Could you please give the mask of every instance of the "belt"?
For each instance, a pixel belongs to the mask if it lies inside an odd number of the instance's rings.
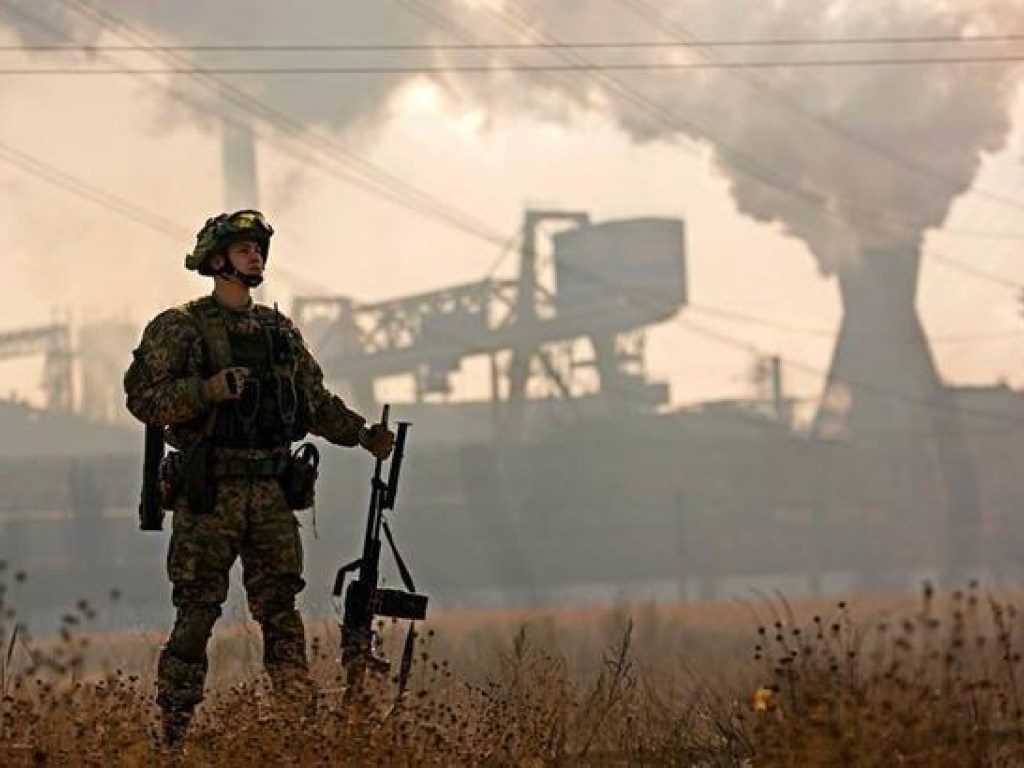
[[[267,450],[255,449],[233,449],[217,448],[213,450],[212,465],[212,473],[214,477],[276,477],[282,475],[287,465],[289,453],[287,448]]]

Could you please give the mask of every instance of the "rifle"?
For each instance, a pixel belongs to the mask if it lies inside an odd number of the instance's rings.
[[[138,512],[141,531],[161,531],[164,517],[159,498],[159,479],[160,465],[164,455],[165,444],[163,426],[146,425],[145,429],[143,481]]]
[[[380,672],[388,672],[391,663],[376,653],[378,638],[372,627],[376,617],[390,617],[412,621],[425,619],[428,597],[417,593],[410,573],[397,549],[385,512],[394,509],[409,422],[398,422],[395,445],[386,482],[382,480],[382,460],[377,459],[371,485],[370,500],[361,557],[338,569],[332,592],[333,597],[338,600],[344,591],[344,609],[341,628],[341,657],[348,687],[353,691],[360,690],[368,667]],[[406,590],[383,588],[378,585],[380,572],[381,536],[382,530],[393,553],[396,565]],[[406,640],[398,677],[399,691],[404,692],[411,669],[415,631],[411,624]],[[387,427],[389,405],[384,405],[381,423]],[[358,577],[345,588],[347,576],[358,570]]]

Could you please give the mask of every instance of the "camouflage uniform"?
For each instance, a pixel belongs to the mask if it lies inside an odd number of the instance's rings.
[[[209,405],[202,396],[202,382],[217,368],[196,314],[215,317],[226,332],[237,365],[239,356],[260,348],[269,327],[277,327],[294,349],[288,369],[303,407],[305,422],[299,427],[339,445],[355,446],[366,420],[323,386],[323,373],[289,320],[272,309],[251,303],[242,310],[228,309],[211,296],[158,315],[147,327],[124,379],[128,408],[141,422],[167,426],[167,442],[187,455],[211,432],[213,509],[196,510],[185,492],[174,503],[173,526],[167,564],[177,618],[158,665],[158,703],[164,711],[189,713],[202,699],[207,662],[206,645],[227,594],[229,570],[236,558],[242,558],[245,590],[252,615],[262,627],[265,665],[277,692],[302,693],[309,690],[303,626],[295,605],[295,596],[303,589],[301,545],[296,517],[285,500],[276,471],[291,439],[272,438],[273,445],[224,447],[221,425],[229,408]],[[262,470],[233,472],[232,466],[254,467],[262,463]]]

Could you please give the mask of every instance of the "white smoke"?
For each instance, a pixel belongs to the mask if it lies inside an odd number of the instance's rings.
[[[531,110],[555,121],[572,120],[573,109],[607,110],[636,141],[681,140],[709,145],[741,211],[805,241],[825,272],[866,247],[917,249],[926,230],[942,225],[954,200],[971,186],[984,154],[1004,147],[1010,126],[1009,105],[1017,75],[1009,66],[947,64],[915,67],[797,68],[735,73],[715,70],[586,76],[582,74],[437,75],[448,92],[487,109],[494,117]],[[516,2],[306,0],[300,3],[182,0],[171,3],[138,3],[131,0],[92,0],[93,5],[168,40],[191,44],[317,44],[339,42],[465,43],[648,40],[693,34],[702,39],[839,38],[983,34],[1015,28],[1024,0],[997,0],[981,9],[916,0],[776,0],[768,4],[739,0],[686,0],[672,4],[643,0],[523,0]],[[371,133],[386,120],[389,100],[413,75],[389,74],[347,78],[231,76],[238,85],[294,120],[342,131]],[[479,63],[487,53],[350,54],[313,54],[193,52],[189,54],[200,66],[328,64]],[[715,58],[872,58],[1016,51],[965,43],[957,45],[890,45],[733,49],[712,54]],[[6,0],[0,11],[20,6],[83,39],[96,39],[104,30],[72,11],[76,0]],[[582,54],[589,61],[642,60],[703,61],[701,49]],[[555,54],[533,51],[500,55],[503,63],[566,63]],[[18,24],[26,35],[38,36],[40,29],[8,12],[0,20]],[[813,119],[780,105],[777,94]]]
[[[1011,125],[1010,105],[1019,72],[1008,65],[943,64],[899,67],[775,68],[759,72],[710,70],[632,74],[548,76],[545,88],[555,82],[569,100],[599,101],[638,142],[683,137],[709,145],[740,209],[757,220],[776,223],[808,244],[825,272],[867,247],[917,249],[927,229],[942,225],[956,196],[970,189],[984,154],[1004,148]],[[787,0],[759,4],[743,0],[693,0],[668,4],[649,0],[533,2],[507,3],[504,10],[489,15],[510,35],[535,42],[683,39],[688,33],[701,39],[870,38],[992,34],[1014,29],[1024,5],[1018,0],[1002,0],[980,10],[909,1]],[[711,53],[717,59],[882,58],[1012,53],[1020,49],[963,43],[732,49]],[[644,59],[703,62],[701,49],[644,52]],[[624,55],[582,52],[587,61],[624,60]]]

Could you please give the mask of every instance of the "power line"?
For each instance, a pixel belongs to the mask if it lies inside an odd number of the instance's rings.
[[[730,75],[751,88],[754,92],[784,108],[790,112],[830,132],[839,138],[863,150],[884,158],[903,169],[930,178],[940,180],[956,192],[964,186],[962,180],[898,151],[822,113],[810,109],[753,72],[732,71]],[[677,40],[682,37],[684,42],[699,46],[701,41],[695,34],[652,6],[649,0],[619,0],[622,4],[660,31]],[[1019,200],[976,187],[973,192],[983,198],[1018,211],[1024,211],[1024,207]],[[1010,233],[1004,237],[994,237],[990,239],[1024,239],[1016,233]],[[700,52],[707,61],[714,61],[710,54]],[[973,237],[973,233],[963,233],[967,237]]]
[[[815,210],[818,215],[843,222],[844,217],[830,207],[822,195],[803,188],[796,182],[781,177],[758,158],[750,155],[737,146],[726,142],[695,120],[681,116],[676,110],[650,98],[623,80],[615,77],[611,73],[593,70],[582,72],[612,95],[621,97],[626,103],[643,111],[667,127],[670,131],[686,133],[712,142],[721,158],[731,164],[736,172],[754,180]],[[874,220],[883,231],[916,234],[920,228],[919,223],[887,206],[873,207],[860,204],[850,204],[851,210],[868,219]],[[559,43],[556,39],[537,31],[531,20],[514,15],[508,10],[484,9],[487,13],[519,34],[526,34],[548,43]],[[462,39],[473,39],[473,35],[466,32],[449,19],[443,26],[436,21],[437,17],[445,18],[442,13],[431,10],[432,18],[414,8],[425,6],[418,0],[402,0],[402,5]],[[558,51],[558,57],[574,66],[586,66],[590,63],[576,51]],[[697,156],[696,149],[683,144],[686,150]]]
[[[958,228],[956,229],[946,229],[936,230],[937,234],[948,236],[982,240],[987,240],[1000,241],[998,240],[1011,241],[1024,240],[1024,231],[989,232],[982,230],[966,229]],[[974,189],[972,191],[978,194],[983,194],[982,190]]]
[[[492,243],[501,243],[502,239],[501,237],[492,233],[487,233],[484,239],[485,239]],[[213,70],[204,70],[202,71],[197,67],[193,73],[193,68],[184,69],[183,67],[181,71],[187,71],[198,75],[201,74],[209,76],[209,73]],[[213,78],[223,93],[224,86],[229,90],[231,90],[231,86],[227,86],[220,79]],[[94,14],[100,14],[101,12],[93,10],[85,3],[77,3],[81,6],[85,6]],[[116,19],[116,17],[111,17],[108,13],[107,15],[110,19],[114,19],[114,24],[121,24],[123,27],[123,23]],[[143,70],[138,73],[141,74],[149,74],[153,72],[153,70]],[[352,183],[352,179],[346,179],[346,181]],[[68,0],[62,0],[66,5]],[[173,71],[179,71],[176,67]],[[479,225],[477,225],[476,229],[479,229]],[[229,98],[234,95],[233,93]],[[110,26],[109,22],[107,26]],[[280,114],[278,117],[282,117]]]
[[[524,233],[523,227],[519,227],[509,238],[504,245],[485,272],[485,279],[489,279],[493,277],[507,257],[513,252],[516,246],[521,240]]]
[[[732,71],[731,76],[746,84],[756,93],[784,108],[790,112],[830,132],[839,138],[866,151],[882,157],[904,169],[927,177],[940,180],[957,192],[964,185],[961,180],[915,158],[911,158],[827,115],[810,109],[753,72]],[[620,2],[654,27],[677,41],[682,37],[684,42],[699,46],[702,41],[692,32],[657,9],[647,0],[620,0]],[[984,198],[1019,211],[1024,210],[1020,201],[983,189],[975,188],[974,193]],[[714,61],[710,54],[701,52],[702,56],[709,61]]]
[[[820,337],[828,341],[834,341],[838,333],[836,329],[795,325],[786,322],[701,303],[690,302],[685,306],[688,311],[702,313],[720,319],[789,333]],[[1013,339],[1024,342],[1024,326],[1019,329],[1006,329],[994,331],[944,336],[927,336],[928,344],[951,344],[974,343],[979,341]],[[901,339],[887,334],[877,334],[869,337],[873,342],[900,345],[914,345],[920,342],[915,339]]]
[[[824,381],[834,381],[854,390],[860,391],[872,396],[905,403],[926,410],[998,420],[1002,423],[1011,422],[1024,424],[1024,417],[1016,413],[951,405],[928,397],[902,391],[870,381],[846,377],[833,379],[832,372],[792,357],[776,355],[781,362],[791,369],[813,376]],[[590,281],[614,288],[614,297],[634,307],[662,313],[665,308],[664,298],[636,286],[624,286],[613,283],[605,276],[575,265],[562,264],[563,268],[585,277]],[[702,325],[686,317],[676,314],[667,321],[721,345],[729,347],[760,358],[766,356],[754,343]]]
[[[1018,290],[1024,288],[1024,284],[1001,275],[976,268],[944,255],[933,251],[923,252],[928,258],[944,266],[989,282]]]
[[[835,381],[853,390],[858,390],[870,395],[909,404],[922,409],[1024,424],[1024,418],[1016,413],[951,405],[923,396],[901,391],[870,381],[845,377],[833,379],[832,372],[794,358],[778,355],[778,359],[788,367],[826,381]],[[641,309],[655,310],[660,313],[664,308],[664,300],[639,287],[615,285],[604,276],[578,266],[565,264],[563,267],[604,285],[614,287],[617,297],[626,303]],[[761,357],[765,356],[754,343],[702,325],[677,314],[668,321],[719,344]]]
[[[148,45],[146,46],[127,46],[129,47],[133,47],[141,49],[154,50],[159,50],[163,48],[174,48],[173,46],[169,46],[165,47]],[[486,238],[489,242],[496,243],[500,242],[500,237],[495,237],[492,233]],[[350,178],[341,179],[349,183],[358,183]],[[1005,239],[1011,239],[1012,235],[1007,235]],[[475,46],[469,45],[465,47],[473,47]],[[485,46],[476,46],[479,47],[487,47]],[[199,74],[198,70],[195,74]],[[143,75],[143,72],[138,73]],[[148,70],[144,71],[148,73]],[[93,11],[97,14],[98,12]],[[381,196],[386,196],[385,194]],[[24,13],[23,11],[20,13]]]
[[[947,405],[929,398],[895,390],[889,387],[860,379],[843,378],[833,380],[853,390],[859,390],[868,394],[906,403],[924,409],[997,420],[1003,423],[1008,422],[1024,423],[1024,417],[1012,412],[973,408],[954,405]],[[676,317],[674,322],[696,334],[709,339],[721,345],[737,348],[747,353],[751,351],[752,345],[748,342],[695,323],[686,318]],[[831,380],[831,372],[822,370],[816,366],[788,357],[778,356],[780,361],[788,367],[824,380]]]
[[[125,198],[114,195],[23,152],[5,143],[0,142],[0,158],[45,181],[67,192],[92,202],[157,233],[180,242],[182,238],[191,238],[192,233],[176,223],[142,207]]]
[[[738,171],[760,182],[785,193],[814,208],[821,214],[833,218],[838,218],[836,214],[822,204],[820,200],[800,188],[779,180],[768,170],[735,148],[716,140],[712,133],[689,121],[678,118],[672,110],[666,109],[616,78],[609,76],[597,77],[598,73],[591,73],[592,78],[601,85],[612,85],[621,94],[663,120],[669,127],[678,130],[680,126],[693,130],[711,140],[735,164]],[[974,269],[942,255],[929,252],[926,255],[952,268],[1006,285],[1019,287],[1014,281]],[[538,35],[534,28],[521,19],[507,12],[488,10],[490,14],[507,25],[515,24],[521,31],[533,35]],[[871,215],[878,223],[888,226],[892,217],[883,212],[871,213],[871,209],[861,206],[860,210]],[[1002,203],[1020,210],[1024,210],[1019,202],[998,197]],[[578,64],[587,62],[580,55],[573,55],[573,61]],[[420,5],[417,0],[408,0],[402,4],[408,8],[410,3]],[[546,43],[557,42],[552,37],[541,36]],[[710,59],[707,64],[712,65],[717,63]],[[564,60],[568,54],[561,54]],[[452,25],[446,26],[450,32]],[[953,181],[947,176],[946,181]]]
[[[276,133],[253,131],[260,137],[281,148],[292,157],[309,167],[324,171],[337,180],[359,187],[380,197],[427,216],[437,218],[432,213],[417,206],[415,201],[401,196],[400,192],[386,187],[386,181],[378,183],[374,178],[361,178],[347,175],[340,168],[326,167],[315,155],[303,153],[303,146],[310,147],[304,133],[296,130],[289,131],[286,126],[279,123],[274,126],[289,136],[284,139]],[[252,124],[212,105],[167,84],[156,84],[166,95],[204,114],[214,111],[228,124],[243,130],[252,130]],[[0,0],[10,11],[50,36],[59,39],[67,36],[64,32],[55,28],[7,0]],[[236,105],[245,111],[246,104],[239,104],[238,88],[218,93],[223,99]],[[66,0],[61,0],[72,9],[87,16],[89,12],[73,6]],[[248,112],[261,121],[273,123],[266,118],[255,113],[250,108]],[[90,16],[92,20],[110,26],[103,20]],[[152,82],[144,77],[140,76],[148,85]]]
[[[678,119],[675,113],[650,100],[615,78],[606,76],[593,78],[601,85],[612,85],[623,95],[661,119],[672,127],[678,129],[679,125],[697,130],[699,134],[711,137],[709,133],[686,121]],[[474,36],[444,14],[416,0],[401,0],[400,5],[450,34],[462,40],[475,40]],[[725,147],[731,153],[736,153],[744,163],[738,165],[738,170],[764,183],[788,193],[806,203],[814,205],[823,215],[836,215],[802,190],[792,188],[761,171],[761,166],[756,164],[751,168],[745,155],[739,154],[731,147]],[[928,254],[949,267],[969,273],[976,277],[981,277],[1016,287],[1016,283],[1000,276],[984,273],[940,254]],[[491,15],[507,25],[515,24],[521,31],[533,35],[538,35],[531,25],[507,13],[488,10]],[[559,42],[549,37],[541,37],[548,44]],[[584,60],[577,55],[573,59],[578,63]],[[721,149],[721,142],[716,142]]]
[[[555,72],[570,73],[641,72],[645,73],[718,70],[879,67],[924,66],[947,64],[968,65],[1004,65],[1024,62],[1024,54],[986,56],[875,58],[841,59],[761,59],[742,61],[668,62],[629,62],[558,64],[456,64],[397,66],[228,67],[223,66],[83,68],[67,67],[0,68],[0,75],[68,76],[201,74],[250,75],[351,75],[480,74],[511,72]]]
[[[453,22],[443,14],[413,0],[409,2],[402,2],[401,5],[446,32],[462,40],[475,39],[457,24]],[[973,268],[963,265],[951,258],[932,254],[946,266],[955,269],[960,268],[976,277],[981,277],[1006,284],[1017,285],[1010,281],[995,275],[981,273]],[[982,192],[981,193],[1006,205],[1022,210],[1024,209],[1017,201],[999,197],[991,193]],[[891,155],[897,160],[901,157],[886,149],[885,153]],[[949,176],[943,179],[950,183],[955,182]],[[744,77],[743,73],[736,73],[736,77]],[[549,41],[545,45],[558,45]],[[617,83],[621,82],[613,79],[610,82]],[[478,43],[471,43],[468,45],[481,45]],[[492,12],[492,15],[501,16]],[[932,175],[940,175],[936,172]],[[817,117],[811,114],[812,118]]]
[[[488,242],[501,244],[502,248],[487,272],[488,277],[494,274],[508,255],[521,235],[520,230],[507,239],[491,233],[482,228],[469,233],[475,234]],[[63,32],[57,30],[43,21],[4,0],[0,0],[25,21],[35,26],[47,34],[58,39],[65,36]],[[91,17],[109,28],[125,25],[114,18],[95,18],[99,11],[94,11],[86,3],[78,2],[78,8],[73,9]],[[118,199],[114,196],[108,195],[94,186],[92,192],[97,201],[105,196],[110,198],[108,207],[120,213],[124,212],[123,206],[119,209],[117,202],[126,203],[123,199]],[[401,189],[407,188],[419,192],[416,188],[372,165],[369,161],[364,161],[373,169],[385,175],[384,182],[392,182]],[[191,234],[186,230],[164,220],[163,224],[162,233],[176,238]],[[197,108],[203,106],[181,92],[164,86],[163,90],[173,97]],[[42,162],[20,152],[22,163],[34,164],[37,175],[44,173],[39,168]],[[80,181],[55,169],[49,168],[53,173],[60,173],[65,177],[63,181],[70,187],[81,185]],[[268,120],[267,115],[254,112],[250,104],[242,104],[241,106],[259,119],[277,124],[280,128],[281,123]],[[147,212],[137,206],[135,210],[129,212],[136,214],[134,218],[141,223],[147,218]],[[289,271],[277,269],[286,276],[291,275],[290,279],[303,282],[309,282],[300,278]],[[244,124],[225,115],[225,120],[241,128]],[[266,106],[253,97],[251,102],[258,106]],[[340,179],[351,183],[359,181],[348,178]],[[265,108],[271,111],[271,116],[275,116],[275,112],[269,107]],[[308,164],[315,165],[307,159],[300,158]],[[215,78],[210,78],[217,83],[223,82]],[[70,6],[69,0],[62,0],[65,4]],[[358,159],[363,159],[353,153],[349,153]],[[452,224],[453,222],[444,220],[442,223]],[[407,208],[413,207],[408,203],[404,203]],[[392,200],[401,204],[402,200]],[[234,88],[233,95],[239,92]],[[424,213],[421,209],[415,212]],[[17,152],[12,147],[11,152]],[[343,151],[349,152],[343,148],[339,148]],[[431,199],[426,193],[421,193]],[[299,157],[292,151],[293,156]],[[315,167],[321,167],[319,163]]]
[[[967,265],[970,269],[961,271],[979,280],[1000,284],[1013,291],[1015,300],[1019,301],[1021,287],[998,272],[1009,259],[1013,259],[1018,249],[1008,250],[1005,243],[998,243],[985,249],[985,261],[983,270],[973,264]],[[967,301],[971,285],[966,281],[956,281],[955,296],[961,296],[965,299],[959,302],[956,310],[944,326],[953,329],[959,328],[968,316],[973,316],[977,311],[972,302]],[[1013,194],[1021,189],[1023,178],[1015,178],[1008,193]],[[950,261],[946,257],[940,256],[939,261]],[[990,210],[985,219],[989,219],[993,216]],[[976,216],[976,220],[982,217]],[[947,262],[944,266],[950,266]]]
[[[890,396],[901,396],[903,400],[908,398],[915,401],[919,401],[933,407],[936,405],[928,401],[922,401],[921,398],[916,398],[912,396],[909,396],[904,393],[895,393],[889,392]],[[743,342],[738,340],[732,339],[731,344],[732,345],[740,344],[747,352],[755,348],[747,342]],[[795,364],[791,361],[787,360],[786,362],[791,365],[796,365],[796,367],[813,371],[817,375],[822,375],[822,372],[805,365]],[[729,338],[721,334],[717,334],[721,342],[724,338]],[[850,382],[845,382],[853,387],[854,383]],[[991,415],[996,415],[1003,416],[1006,414],[988,414]],[[876,386],[875,389],[879,389]]]
[[[62,187],[67,191],[86,198],[178,242],[183,237],[191,238],[191,232],[177,224],[146,210],[123,198],[116,196],[44,163],[40,160],[4,144],[7,153],[3,159],[42,179]],[[1,4],[22,20],[55,39],[66,38],[65,33],[7,0],[0,0]],[[183,92],[161,84],[161,89],[169,96],[203,112],[209,112],[209,105],[201,103]],[[357,185],[410,209],[416,210],[410,203],[389,197],[386,192],[368,187],[358,179],[339,176],[336,170],[331,175],[339,180]],[[286,268],[278,266],[275,270],[290,282],[309,284],[309,280]],[[310,167],[323,168],[322,163],[315,162],[308,156],[301,156],[296,152],[297,146],[290,146],[291,155]],[[222,112],[223,119],[233,126],[243,128],[251,126]],[[497,237],[487,236],[488,242],[499,242]],[[494,265],[495,271],[504,255],[504,251]],[[273,141],[278,137],[271,134],[269,138]]]
[[[189,229],[125,198],[114,194],[70,174],[6,143],[0,141],[0,160],[3,160],[29,174],[58,188],[67,193],[104,208],[138,225],[177,243],[190,240],[194,235]],[[272,269],[288,283],[296,284],[303,283],[309,285],[313,282],[282,265],[277,265]]]
[[[449,34],[463,40],[475,40],[474,36],[444,14],[416,0],[405,0],[401,5]],[[950,268],[957,269],[977,277],[1017,288],[1016,282],[991,273],[981,271],[940,254],[928,253],[927,255]],[[658,117],[664,116],[664,111],[658,104],[647,99],[614,78],[602,78],[597,81],[602,84],[610,83],[617,86],[628,95],[632,94],[640,98],[640,104],[650,111],[652,107],[657,110]],[[506,23],[516,23],[528,34],[537,34],[534,30],[508,14],[495,11],[488,11],[491,15]],[[551,38],[543,38],[545,44],[554,45],[559,43]],[[1003,202],[1019,208],[1019,203],[1007,200]],[[759,173],[752,174],[764,183],[766,179]],[[750,169],[741,166],[739,169],[751,176]],[[815,206],[826,215],[830,212],[819,205]],[[768,182],[777,188],[779,184],[769,177]],[[670,121],[676,116],[670,110],[667,115]],[[799,192],[797,196],[807,202],[804,195]]]
[[[184,228],[125,199],[111,194],[7,145],[0,142],[0,156],[32,174],[53,184],[70,193],[106,208],[176,241],[190,233]],[[745,352],[760,355],[758,348],[752,343],[709,329],[677,316],[673,321],[694,332]],[[844,380],[844,384],[853,388],[864,389],[893,398],[932,408],[942,407],[932,401],[869,383]],[[784,363],[798,370],[828,377],[828,373],[807,364],[787,358],[780,358]],[[642,308],[661,307],[660,303],[637,301],[634,295],[642,292],[632,288],[624,297],[626,301]],[[957,407],[950,410],[1006,419],[1010,414]],[[601,275],[573,266],[572,269],[608,285],[613,285]]]
[[[421,201],[446,207],[444,203],[398,177],[392,175],[325,136],[313,134],[312,138],[322,138],[322,144],[318,146],[311,144],[300,125],[253,97],[240,101],[246,93],[215,78],[209,78],[216,86],[215,91],[258,119],[286,132],[292,127],[294,145],[285,144],[293,157],[308,166],[324,170],[324,165],[296,152],[304,144],[325,153],[323,144],[352,161],[362,164],[359,169],[371,175],[380,188],[357,178],[338,175],[337,168],[329,171],[337,179],[364,188],[376,195],[447,225],[459,228],[488,243],[502,245],[502,250],[489,271],[496,271],[514,244],[518,234],[507,240],[483,224],[457,218],[463,213],[453,207],[447,207],[452,213],[449,218],[423,206]],[[123,35],[119,28],[129,28],[112,14],[105,14],[78,0],[60,0],[66,5],[104,27]],[[54,28],[32,14],[6,0],[0,0],[3,5],[46,34],[56,39],[66,37],[65,33]],[[205,113],[209,112],[209,104],[202,103],[179,90],[166,86],[160,86],[168,95]],[[189,231],[165,220],[162,232],[176,238],[190,235]],[[290,270],[278,266],[277,270],[293,283],[310,283]],[[239,128],[251,128],[250,124],[220,112],[224,121]],[[140,221],[149,213],[138,207],[133,218]],[[108,207],[119,211],[115,196],[109,196]],[[72,185],[82,182],[64,173],[66,183]],[[282,144],[275,134],[263,134],[272,142]],[[93,187],[96,199],[104,197],[103,190]],[[22,163],[28,163],[33,159],[23,154]]]
[[[1024,41],[1024,33],[983,35],[937,35],[903,36],[752,38],[714,39],[699,41],[656,41],[634,40],[606,41],[578,41],[559,43],[389,43],[279,43],[139,45],[1,45],[0,51],[57,52],[67,51],[78,52],[108,51],[119,52],[258,52],[265,51],[278,52],[331,52],[482,51],[576,49],[671,49],[697,47],[771,47],[950,44],[1011,43]]]
[[[193,66],[189,60],[166,52],[162,58],[189,65],[180,67],[196,77],[200,83],[222,100],[282,132],[288,139],[283,145],[287,152],[308,165],[326,171],[340,181],[354,185],[426,217],[460,230],[492,244],[504,245],[505,237],[446,202],[383,169],[368,159],[350,150],[322,132],[301,123],[235,85]],[[131,35],[149,45],[148,38],[112,14],[95,8],[83,0],[60,0],[65,6],[124,37]],[[309,156],[296,153],[296,147],[304,147],[360,174],[363,178],[339,174],[337,167],[326,167]],[[209,112],[210,106],[168,87],[163,87],[166,92],[202,111]],[[226,122],[241,128],[252,129],[250,124],[218,110]],[[263,132],[260,137],[281,146],[281,138],[274,133]],[[147,73],[142,71],[135,74],[145,77]]]

